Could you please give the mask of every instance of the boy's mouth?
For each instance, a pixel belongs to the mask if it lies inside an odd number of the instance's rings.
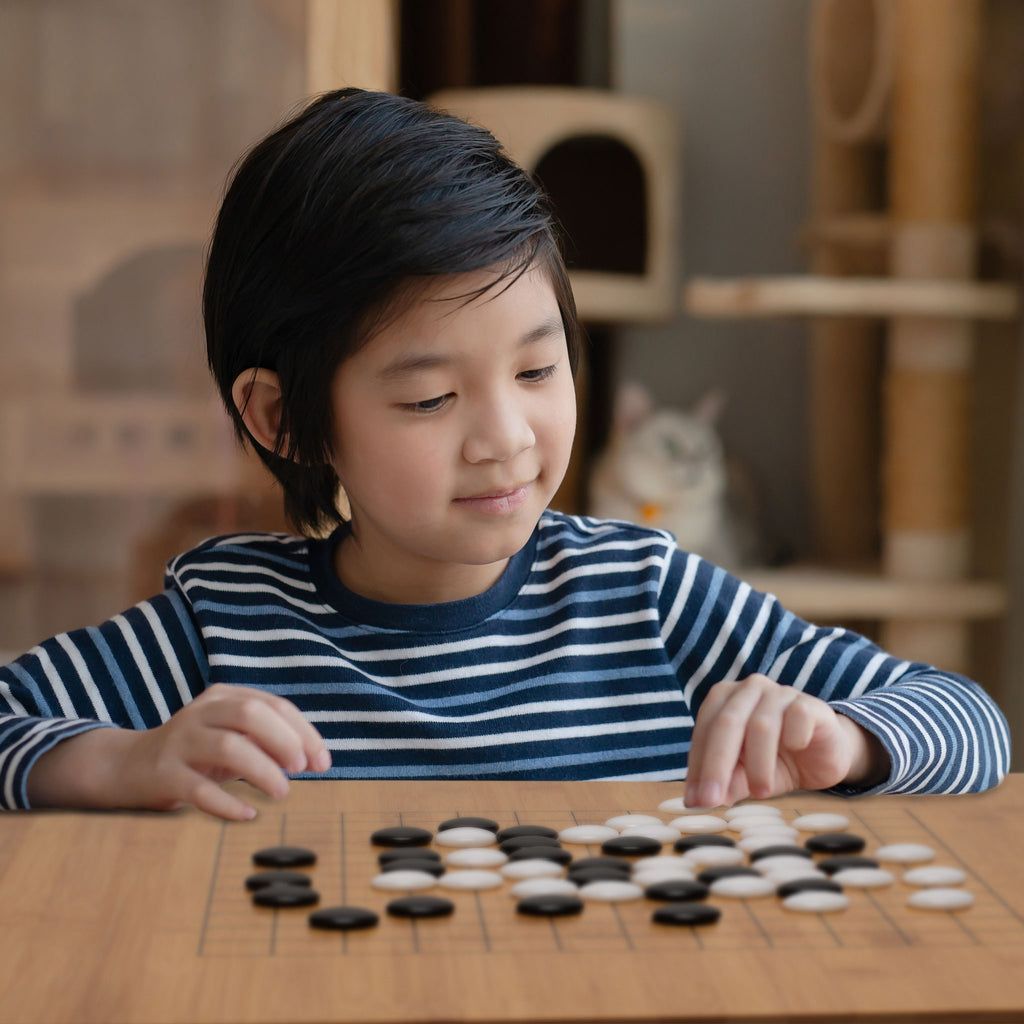
[[[461,507],[488,514],[506,514],[517,510],[524,505],[528,498],[530,489],[533,481],[507,488],[501,488],[474,495],[455,499],[454,503]]]

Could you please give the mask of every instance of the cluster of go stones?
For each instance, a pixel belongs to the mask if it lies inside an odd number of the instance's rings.
[[[442,822],[435,832],[414,826],[394,826],[376,830],[369,839],[380,851],[372,888],[396,894],[385,907],[389,916],[410,919],[450,916],[456,904],[435,890],[483,890],[507,887],[519,914],[549,918],[581,914],[587,902],[651,901],[657,904],[651,918],[659,924],[692,926],[714,924],[722,912],[708,897],[745,900],[775,896],[788,911],[819,914],[840,912],[850,906],[849,890],[890,886],[900,880],[912,890],[907,904],[922,910],[959,910],[971,905],[974,896],[961,886],[967,877],[960,867],[932,864],[936,851],[919,843],[893,843],[865,855],[866,839],[847,831],[850,819],[835,813],[806,814],[787,822],[780,808],[764,803],[739,804],[714,815],[707,809],[690,809],[678,798],[662,802],[657,809],[673,819],[644,814],[622,814],[599,824],[578,824],[559,830],[543,825],[519,824],[505,827],[486,817],[458,817]],[[312,907],[320,902],[309,875],[298,869],[315,863],[316,854],[306,848],[281,846],[256,851],[253,862],[264,869],[245,881],[257,905],[279,908]],[[344,930],[373,927],[380,915],[363,907],[341,906],[317,909],[308,916],[311,927]],[[573,847],[600,848],[600,855],[574,856]]]

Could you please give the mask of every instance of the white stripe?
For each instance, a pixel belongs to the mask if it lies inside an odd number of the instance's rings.
[[[28,653],[36,656],[59,704],[64,717],[71,718],[78,717],[70,696],[56,670],[49,655],[43,647],[35,647]]]
[[[117,615],[111,621],[118,626],[125,640],[140,675],[155,706],[161,721],[166,722],[171,716],[163,694],[150,668],[136,636],[130,625],[123,615]]]
[[[13,692],[8,684],[0,682],[0,703],[5,704],[7,709],[12,711],[19,715],[26,716],[29,714],[27,707],[14,697]]]
[[[206,591],[229,593],[256,594],[264,594],[279,598],[293,607],[304,611],[316,613],[329,613],[335,611],[332,607],[323,603],[310,603],[283,592],[273,587],[256,584],[232,584],[216,581],[197,579],[191,579],[180,584],[184,592],[191,598],[191,591],[196,589]]]
[[[469,640],[411,647],[383,648],[359,651],[357,657],[348,651],[348,657],[361,663],[366,662],[404,660],[451,655],[484,648],[505,647],[529,647],[570,630],[586,630],[593,631],[657,620],[657,609],[646,608],[635,612],[614,615],[585,617],[563,620],[546,629],[526,634],[482,636]],[[256,630],[242,630],[225,627],[210,627],[203,632],[207,636],[252,643],[272,643],[295,640],[307,642],[312,641],[340,653],[340,649],[329,638],[294,629]]]
[[[414,710],[389,712],[343,710],[339,711],[304,711],[304,717],[314,722],[356,722],[379,723],[393,722],[466,723],[489,721],[538,714],[551,714],[607,708],[678,702],[680,698],[678,692],[665,691],[661,692],[578,699],[539,701],[502,707],[494,710],[464,715],[444,715]],[[681,720],[693,726],[692,716],[681,716]]]
[[[0,778],[4,778],[4,807],[15,808],[14,783],[18,768],[28,753],[37,745],[39,739],[43,739],[60,724],[52,720],[41,720],[20,737],[17,743],[0,752]]]
[[[299,590],[312,593],[316,591],[316,585],[311,581],[306,581],[296,576],[290,576],[258,563],[252,563],[244,564],[236,562],[202,562],[199,567],[204,572],[218,571],[231,573],[237,576],[248,576],[257,575],[266,576]]]
[[[375,676],[361,669],[361,674],[372,682],[395,688],[473,677],[490,674],[503,675],[544,664],[549,661],[578,656],[583,654],[602,655],[660,649],[662,644],[656,637],[623,642],[566,645],[549,652],[543,652],[533,657],[476,665],[454,666],[431,672],[392,677]],[[270,657],[234,656],[226,653],[209,656],[210,667],[221,665],[255,669],[272,669],[344,666],[353,667],[345,658],[328,659],[312,656]]]
[[[727,671],[726,678],[731,679],[737,678],[751,651],[761,638],[771,610],[768,602],[762,602],[759,612],[744,642],[733,663]]]
[[[700,563],[700,558],[689,554],[686,559],[684,575],[669,614],[666,619],[661,631],[662,641],[667,641],[675,629],[679,619],[691,595],[694,582]]]
[[[692,704],[693,694],[706,677],[717,660],[725,646],[731,638],[736,625],[751,590],[750,585],[740,582],[726,617],[700,666],[696,669],[684,688],[683,693],[687,702]]]
[[[325,741],[329,748],[352,750],[470,749],[515,744],[533,743],[586,736],[597,736],[622,733],[638,733],[686,727],[686,719],[673,717],[624,723],[618,722],[525,731],[516,731],[480,736],[434,738],[428,737],[371,739],[367,738],[346,738]]]
[[[622,562],[594,564],[583,564],[564,572],[550,581],[538,584],[525,584],[520,590],[521,595],[546,594],[572,579],[616,574],[627,570],[638,571],[659,563],[660,559],[656,557],[650,557],[639,562]]]
[[[96,713],[94,717],[101,721],[112,722],[112,718],[106,705],[79,651],[71,642],[66,633],[56,636],[56,641],[67,654]],[[81,717],[76,714],[68,717]]]
[[[192,699],[192,695],[189,690],[186,679],[175,651],[168,637],[164,626],[156,612],[148,602],[144,602],[138,606],[148,621],[159,646],[162,655],[174,681],[176,689],[183,704],[189,703]]]
[[[805,690],[811,676],[834,639],[841,635],[844,631],[840,629],[832,629],[815,643],[803,666],[793,683],[794,689]]]
[[[534,571],[546,571],[568,558],[581,558],[584,554],[587,558],[596,553],[608,551],[633,551],[643,548],[648,548],[654,545],[664,547],[663,540],[655,536],[646,536],[638,539],[611,541],[590,545],[584,548],[574,546],[561,548],[558,553],[544,560],[539,560],[535,562],[533,567]],[[631,561],[630,565],[637,564]]]
[[[887,661],[888,657],[884,652],[879,651],[871,658],[861,674],[846,695],[846,700],[858,697],[865,693],[873,679],[876,671],[881,665]]]

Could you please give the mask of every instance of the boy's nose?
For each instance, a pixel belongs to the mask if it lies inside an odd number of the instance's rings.
[[[535,444],[535,435],[524,412],[515,402],[496,400],[479,405],[464,442],[463,456],[470,463],[490,461],[507,461]]]

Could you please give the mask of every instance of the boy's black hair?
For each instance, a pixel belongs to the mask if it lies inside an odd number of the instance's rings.
[[[318,530],[342,521],[337,505],[339,482],[331,463],[333,422],[330,390],[337,366],[372,336],[372,331],[416,294],[415,280],[500,266],[506,284],[535,264],[548,272],[559,305],[574,374],[580,346],[575,306],[547,200],[528,175],[505,154],[497,140],[486,130],[407,98],[346,88],[323,95],[257,145],[240,162],[222,203],[207,260],[203,305],[209,363],[240,438],[252,441],[231,396],[234,382],[247,369],[261,367],[277,373],[282,391],[282,417],[274,452],[253,441],[254,448],[283,487],[286,513],[300,531]]]

